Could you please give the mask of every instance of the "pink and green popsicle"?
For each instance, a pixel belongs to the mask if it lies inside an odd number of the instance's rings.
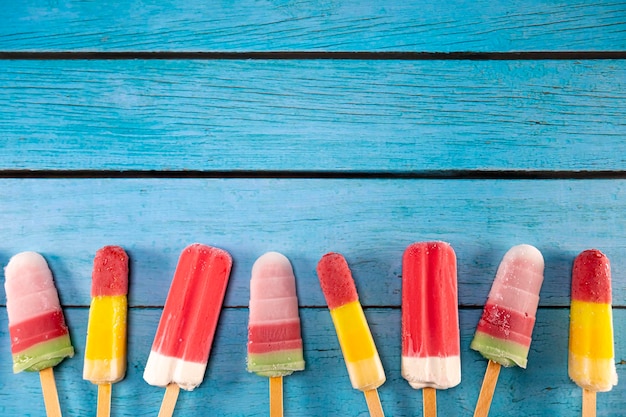
[[[39,371],[48,416],[60,416],[61,414],[52,368],[67,357],[72,357],[74,352],[51,272],[45,260],[40,254],[33,252],[22,252],[12,257],[5,269],[5,285],[13,361],[13,373],[24,371]]]
[[[504,256],[500,264],[475,334],[469,347],[480,352],[489,362],[474,415],[475,417],[487,415],[501,366],[509,367],[517,365],[522,368],[526,368],[532,333],[539,301],[539,294],[543,282],[544,260],[539,250],[531,245],[523,244],[512,247]]]
[[[13,357],[13,371],[17,373],[23,371],[36,371],[55,366],[65,358],[73,356],[74,350],[70,342],[69,333],[60,304],[56,288],[54,284],[51,272],[45,260],[40,254],[33,252],[24,252],[13,256],[5,269],[5,286],[7,297],[7,308],[9,319],[9,329],[11,340],[11,349]]]
[[[298,311],[298,300],[296,295],[295,278],[290,261],[283,255],[276,252],[269,252],[260,257],[253,265],[250,286],[250,313],[248,331],[248,370],[262,376],[271,377],[285,376],[304,369],[303,350]]]
[[[285,256],[276,252],[269,252],[257,259],[252,269],[250,287],[250,300],[249,307],[250,313],[248,329],[248,353],[247,370],[270,378],[270,416],[282,416],[282,377],[304,369],[303,351],[295,283],[295,278],[291,264]]]

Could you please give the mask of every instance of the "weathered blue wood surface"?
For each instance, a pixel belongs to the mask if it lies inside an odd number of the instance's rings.
[[[626,61],[451,61],[269,61],[0,61],[0,126],[4,140],[0,144],[0,169],[26,169],[200,170],[204,171],[267,170],[414,172],[473,169],[546,170],[626,170]]]
[[[305,50],[328,51],[383,51],[387,50],[444,52],[459,51],[615,50],[626,50],[626,3],[618,0],[608,2],[583,0],[562,1],[535,0],[525,1],[487,0],[442,2],[436,0],[414,1],[393,0],[382,2],[353,0],[340,2],[323,0],[311,1],[213,1],[191,0],[184,1],[134,0],[119,2],[107,2],[68,0],[37,0],[23,1],[1,0],[0,8],[0,50],[37,51],[46,50],[149,51],[208,50],[212,51]]]
[[[492,407],[491,416],[580,416],[580,390],[567,378],[567,341],[571,264],[576,253],[593,246],[603,250],[612,260],[617,369],[622,382],[611,392],[598,395],[598,416],[621,416],[626,406],[626,59],[534,60],[528,51],[613,52],[626,52],[626,3],[622,1],[440,2],[436,1],[344,2],[245,1],[231,2],[130,0],[114,4],[91,1],[0,0],[0,52],[124,51],[129,53],[169,51],[240,52],[317,51],[510,53],[506,60],[374,60],[212,59],[107,60],[96,54],[89,59],[58,60],[55,54],[30,56],[30,60],[0,60],[0,266],[21,250],[39,250],[50,262],[78,354],[55,369],[64,416],[94,416],[96,388],[81,379],[93,254],[104,244],[122,244],[131,256],[129,368],[127,378],[113,387],[113,416],[156,416],[164,390],[148,386],[141,376],[180,250],[196,240],[229,250],[235,262],[205,382],[194,393],[182,392],[174,417],[212,415],[228,417],[268,415],[267,380],[244,371],[250,271],[254,259],[270,249],[284,252],[295,265],[308,369],[285,379],[285,416],[367,416],[363,395],[351,388],[315,272],[316,261],[328,250],[343,252],[350,263],[388,378],[379,393],[387,416],[421,416],[421,392],[411,390],[400,374],[400,331],[401,253],[413,241],[439,239],[451,242],[458,255],[463,381],[459,387],[438,393],[439,416],[471,416],[487,362],[468,347],[500,259],[509,246],[523,242],[534,244],[545,254],[546,270],[528,370],[503,369]],[[38,375],[11,373],[6,308],[0,300],[0,411],[1,415],[44,416]],[[543,179],[513,179],[539,170]],[[463,179],[485,171],[494,179]]]
[[[587,247],[599,247],[611,257],[616,274],[615,304],[626,306],[626,294],[620,272],[626,270],[626,240],[615,230],[621,230],[626,209],[626,180],[553,180],[549,181],[497,180],[209,179],[8,179],[2,181],[0,223],[10,247],[0,247],[0,263],[5,264],[12,252],[31,249],[42,252],[49,261],[65,305],[88,305],[93,254],[101,246],[111,243],[124,245],[130,253],[134,278],[130,292],[130,306],[162,306],[181,250],[188,244],[196,241],[221,247],[232,253],[235,262],[225,302],[229,307],[247,306],[250,271],[254,260],[268,250],[279,250],[291,259],[298,276],[300,303],[305,306],[325,306],[315,271],[317,262],[326,251],[343,252],[354,269],[355,279],[365,286],[360,297],[365,306],[396,306],[400,305],[402,251],[415,240],[443,240],[451,242],[458,255],[461,306],[483,306],[501,257],[513,244],[532,243],[542,250],[546,259],[546,277],[541,296],[542,306],[569,306],[569,283],[573,258]]]

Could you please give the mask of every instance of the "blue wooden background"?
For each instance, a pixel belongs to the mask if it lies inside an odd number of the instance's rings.
[[[626,2],[570,1],[294,1],[158,1],[0,0],[0,265],[21,250],[36,250],[46,256],[55,277],[77,354],[54,369],[65,416],[95,415],[96,388],[81,378],[94,251],[107,244],[124,245],[131,257],[128,375],[113,388],[113,416],[155,416],[164,391],[144,383],[142,373],[180,250],[189,243],[200,242],[226,248],[234,257],[234,266],[204,384],[194,391],[181,393],[175,416],[268,416],[268,382],[245,371],[250,269],[255,259],[269,249],[289,256],[296,272],[307,369],[284,379],[286,416],[367,416],[364,396],[351,388],[314,269],[324,252],[341,251],[349,262],[389,380],[378,390],[387,416],[421,416],[421,392],[412,390],[400,375],[400,330],[401,254],[410,242],[439,239],[451,242],[458,256],[462,367],[462,384],[438,395],[440,416],[471,416],[487,362],[468,347],[500,259],[511,245],[530,242],[544,253],[546,269],[528,369],[503,369],[492,406],[492,416],[580,416],[581,391],[567,377],[567,344],[571,263],[578,252],[593,247],[603,250],[612,260],[616,359],[621,384],[598,397],[598,416],[626,414]],[[12,375],[4,294],[0,311],[0,414],[38,416],[45,414],[37,375]]]

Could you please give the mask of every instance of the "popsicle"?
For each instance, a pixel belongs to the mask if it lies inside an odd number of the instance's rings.
[[[83,373],[83,379],[98,385],[98,396],[97,417],[110,416],[111,384],[119,381],[124,378],[126,366],[127,308],[128,278],[128,257],[124,249],[118,246],[105,246],[96,252],[92,274],[91,301],[88,324]]]
[[[48,417],[62,416],[52,368],[67,357],[72,357],[74,352],[51,272],[45,260],[40,254],[33,252],[22,252],[12,257],[5,269],[5,287],[7,298],[7,308],[13,360],[13,372],[30,371],[39,371],[46,410]]]
[[[470,347],[480,352],[489,362],[475,411],[474,416],[487,416],[501,366],[510,367],[515,365],[526,369],[527,361],[539,298],[539,293],[543,282],[544,260],[539,250],[530,245],[523,244],[512,247],[504,256],[499,266],[481,318]]]
[[[159,417],[172,416],[180,388],[191,391],[202,382],[228,281],[232,264],[231,256],[224,250],[196,243],[185,248],[181,253],[143,375],[145,381],[154,386],[167,387],[163,402],[159,413]]]
[[[261,376],[270,377],[270,413],[271,417],[283,415],[282,396],[282,377],[304,369],[303,349],[294,274],[290,261],[283,255],[276,252],[268,252],[257,259],[252,268],[250,286],[247,366],[249,372],[254,372]]]
[[[460,335],[458,314],[457,273],[456,255],[452,247],[444,242],[423,242],[411,244],[404,252],[402,270],[402,348],[401,365],[402,375],[414,389],[423,389],[423,403],[425,417],[436,416],[436,389],[446,389],[459,385],[461,378],[460,345]]]
[[[322,257],[317,266],[317,272],[338,338],[353,388],[363,391],[365,396],[371,417],[384,416],[378,395],[377,388],[385,382],[386,378],[375,344],[359,300],[352,274],[344,257],[337,253],[327,253]]]
[[[570,378],[583,389],[583,416],[595,416],[596,408],[595,400],[596,392],[609,392],[618,381],[614,357],[614,342],[613,338],[611,272],[609,259],[599,250],[592,249],[584,251],[577,256],[574,262],[572,274],[569,342],[568,371]]]

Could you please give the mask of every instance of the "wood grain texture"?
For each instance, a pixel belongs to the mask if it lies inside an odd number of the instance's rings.
[[[268,380],[245,371],[250,269],[257,257],[269,250],[281,251],[292,261],[297,280],[306,369],[283,379],[285,416],[369,416],[362,393],[352,388],[314,268],[321,256],[331,250],[346,255],[388,378],[378,392],[387,417],[420,416],[423,396],[400,377],[401,257],[406,246],[415,241],[444,239],[453,245],[458,258],[462,372],[461,385],[437,392],[439,416],[470,416],[475,407],[487,361],[468,347],[503,253],[517,243],[531,243],[543,251],[546,269],[527,370],[502,368],[489,415],[542,417],[582,415],[582,391],[566,376],[571,266],[577,253],[592,246],[606,253],[612,261],[616,364],[621,384],[597,397],[597,416],[624,415],[626,400],[626,249],[624,226],[626,199],[626,60],[532,59],[558,56],[623,57],[626,50],[626,2],[587,0],[467,1],[307,1],[271,0],[211,1],[129,0],[117,3],[76,0],[0,1],[0,266],[20,250],[36,250],[46,256],[57,284],[77,355],[54,368],[61,408],[65,416],[92,416],[97,408],[97,388],[82,378],[93,256],[105,244],[120,244],[130,255],[128,377],[112,387],[111,416],[157,416],[165,390],[143,382],[142,375],[180,251],[194,241],[228,249],[235,261],[204,383],[193,392],[181,392],[173,416],[267,416],[269,407]],[[46,412],[37,375],[12,373],[4,288],[0,300],[0,414],[42,416]],[[277,59],[174,59],[165,52],[247,52]],[[289,52],[367,52],[373,60],[296,60]],[[427,53],[412,61],[389,60],[388,51]],[[514,180],[516,172],[545,172],[549,180]],[[81,52],[95,59],[61,60],[53,52]],[[459,179],[455,173],[476,173],[493,172],[495,179]],[[158,60],[134,60],[141,52],[157,52]],[[117,51],[127,53],[122,60],[97,59]],[[7,59],[10,52],[25,53],[30,60]],[[448,59],[481,55],[482,61]],[[41,178],[19,179],[34,170]],[[155,178],[182,173],[188,178]]]
[[[509,62],[433,61],[417,62],[389,61],[0,61],[0,128],[4,135],[0,145],[0,169],[42,170],[148,170],[253,171],[420,172],[439,172],[445,170],[626,170],[626,61],[533,61]]]
[[[283,376],[279,376],[275,377],[269,377],[269,403],[270,417],[283,417],[284,413],[283,400]]]
[[[489,413],[501,367],[499,363],[489,360],[485,373],[481,387],[473,416],[476,417],[487,417]]]
[[[567,377],[567,355],[568,309],[539,309],[527,369],[511,368],[502,369],[491,408],[491,416],[519,416],[522,409],[524,416],[534,417],[551,415],[576,416],[581,412],[581,390]],[[221,316],[204,383],[192,392],[181,392],[175,411],[177,417],[205,415],[209,412],[221,416],[268,416],[267,379],[247,372],[245,368],[248,311],[244,308],[225,309]],[[329,313],[326,309],[304,308],[300,310],[302,322],[306,369],[284,379],[285,415],[318,417],[332,415],[368,417],[367,407],[361,392],[351,387]],[[144,383],[142,375],[161,310],[131,308],[129,315],[129,364],[126,378],[113,386],[112,416],[153,416],[157,414],[164,390]],[[421,415],[422,393],[412,389],[400,375],[400,309],[365,309],[387,376],[387,382],[378,390],[386,415],[399,417]],[[96,387],[81,379],[88,308],[65,308],[66,316],[77,355],[54,368],[64,416],[93,416],[96,406]],[[437,392],[439,416],[468,416],[472,414],[487,363],[478,353],[468,348],[480,314],[480,309],[460,311],[462,372],[462,383],[454,388]],[[0,350],[5,358],[0,364],[0,383],[4,386],[11,385],[15,389],[0,396],[0,405],[6,415],[44,415],[38,376],[26,373],[12,375],[10,366],[6,311],[0,311]],[[626,406],[626,385],[620,384],[610,392],[598,394],[598,416],[620,416]],[[616,346],[619,376],[625,376],[624,353],[626,349],[626,309],[615,310]]]
[[[62,417],[62,412],[60,408],[60,404],[57,391],[53,368],[49,367],[41,370],[39,373],[41,388],[46,417]]]
[[[521,243],[533,244],[542,251],[547,265],[541,295],[540,305],[568,307],[573,258],[584,249],[599,247],[611,260],[614,273],[614,305],[626,306],[625,264],[622,214],[626,211],[626,180],[554,180],[550,181],[452,180],[163,179],[17,179],[0,181],[0,235],[8,238],[0,248],[0,264],[5,266],[11,255],[24,250],[40,251],[47,259],[55,277],[63,304],[88,306],[90,301],[90,281],[94,252],[105,244],[121,244],[130,255],[130,306],[163,306],[180,252],[190,243],[199,242],[229,250],[234,262],[224,305],[248,306],[250,272],[255,259],[271,249],[284,253],[293,263],[301,305],[326,307],[314,267],[324,253],[331,251],[343,253],[350,265],[364,306],[399,306],[401,297],[401,255],[413,241],[442,240],[450,242],[458,255],[459,299],[462,306],[483,306],[502,257],[511,246]]]
[[[194,0],[185,1],[131,0],[109,4],[72,0],[32,0],[16,2],[1,0],[0,8],[0,50],[40,51],[77,50],[116,51],[122,50],[149,51],[209,50],[214,51],[263,51],[316,50],[331,51],[354,50],[383,51],[387,50],[448,52],[453,51],[584,50],[626,50],[626,20],[626,3],[618,0],[607,2],[589,0],[555,1],[536,0],[519,2],[480,0],[469,2],[409,1],[393,0],[383,3],[372,1],[256,1],[252,0],[213,2]]]

